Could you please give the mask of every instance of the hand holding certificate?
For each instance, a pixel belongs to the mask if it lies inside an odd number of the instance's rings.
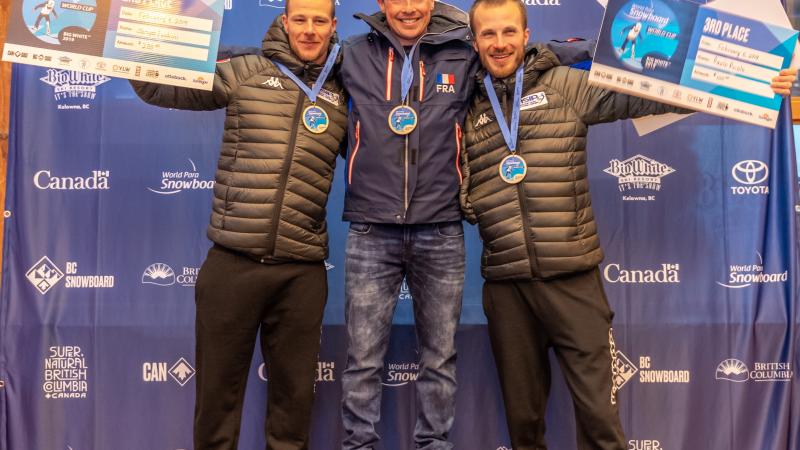
[[[222,21],[224,0],[14,0],[15,11],[9,18],[8,38],[3,50],[3,60],[67,70],[71,69],[98,74],[210,90],[213,82],[217,49]]]
[[[591,83],[607,88],[667,103],[771,128],[775,126],[783,95],[787,94],[796,72],[788,68],[798,35],[796,31],[760,22],[687,1],[673,0],[609,0],[590,77]]]

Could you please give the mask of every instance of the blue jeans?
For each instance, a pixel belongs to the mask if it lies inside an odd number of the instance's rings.
[[[463,229],[461,221],[425,225],[351,224],[347,243],[345,276],[346,318],[348,341],[347,365],[342,375],[344,440],[342,448],[346,450],[373,449],[379,440],[375,425],[379,421],[384,359],[388,346],[394,312],[402,281],[405,276],[412,298],[420,362],[416,386],[418,415],[414,432],[415,448],[429,450],[452,449],[447,439],[454,417],[456,382],[455,374],[456,364],[455,334],[460,316],[465,266]]]

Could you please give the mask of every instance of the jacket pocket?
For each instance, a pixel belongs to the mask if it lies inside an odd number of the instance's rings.
[[[352,184],[354,165],[355,161],[360,145],[360,120],[356,122],[355,133],[355,144],[351,153],[349,162],[348,163],[348,180],[347,182],[348,186]]]

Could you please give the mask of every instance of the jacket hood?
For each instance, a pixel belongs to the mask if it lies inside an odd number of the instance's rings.
[[[558,57],[545,45],[536,43],[530,45],[526,48],[524,60],[524,75],[523,92],[533,86],[541,75],[552,68],[561,65]],[[515,73],[501,80],[492,79],[495,90],[505,88],[513,92],[515,81]],[[476,82],[481,95],[486,96],[486,92],[483,80],[487,73],[486,69],[482,67],[476,75]]]
[[[453,39],[468,39],[469,33],[468,25],[469,17],[467,13],[457,7],[435,0],[430,22],[425,33],[426,41],[438,43]],[[371,15],[360,13],[354,14],[355,18],[363,20],[376,32],[381,34],[395,44],[399,48],[403,48],[396,40],[387,23],[385,14],[379,11]],[[461,31],[451,36],[445,36],[445,39],[437,39],[437,35],[442,36],[453,30]]]
[[[282,15],[278,15],[274,20],[265,35],[262,41],[262,52],[263,56],[273,61],[281,63],[294,73],[304,79],[311,78],[316,78],[322,70],[322,65],[311,62],[304,62],[298,58],[291,48],[289,42],[288,35],[282,23]],[[337,33],[334,33],[331,37],[328,52],[339,41]],[[341,61],[341,51],[337,57],[336,66],[329,77],[333,75]]]

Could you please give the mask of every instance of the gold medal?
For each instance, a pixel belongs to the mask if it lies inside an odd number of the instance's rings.
[[[418,120],[417,113],[412,107],[405,105],[399,105],[391,111],[388,117],[388,123],[391,130],[398,135],[406,135],[412,132],[416,128]]]

